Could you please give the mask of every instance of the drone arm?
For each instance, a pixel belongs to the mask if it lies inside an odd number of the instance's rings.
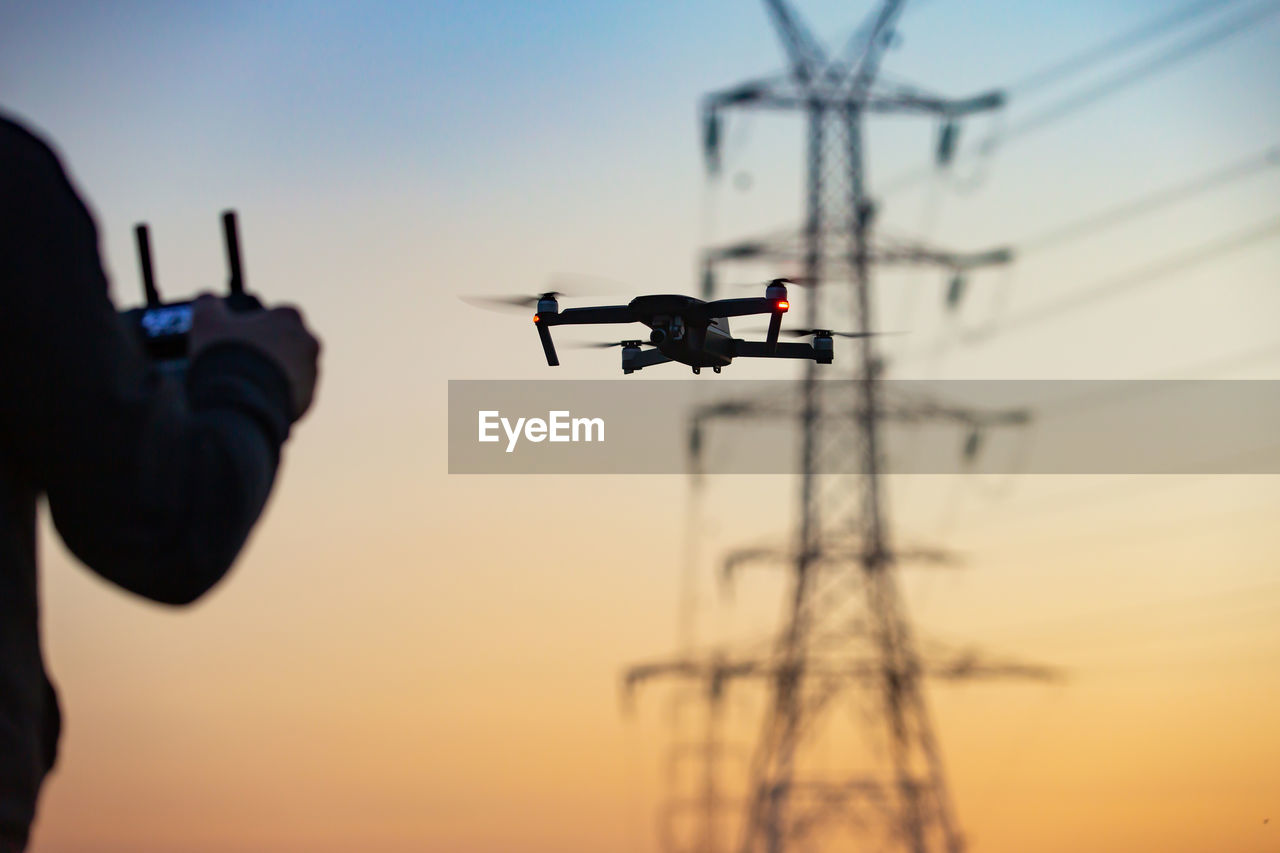
[[[572,308],[561,311],[540,311],[533,317],[547,361],[549,366],[557,366],[559,362],[549,328],[558,325],[570,325],[627,323],[634,322],[635,318],[628,306],[605,306],[597,307]]]
[[[832,354],[818,351],[810,343],[786,342],[771,344],[766,341],[747,341],[735,338],[733,358],[780,358],[811,359],[820,363],[830,363]]]
[[[766,337],[766,341],[773,351],[777,351],[781,323],[783,311],[775,309],[771,314],[770,320]]]
[[[548,365],[553,367],[559,365],[558,357],[554,345],[548,326],[544,318],[540,317],[535,323]]]
[[[705,309],[709,317],[730,317],[777,313],[779,309],[779,301],[773,299],[758,297],[746,298],[724,299],[706,302]]]
[[[771,314],[767,335],[767,343],[773,351],[776,351],[783,314],[788,310],[789,304],[785,296],[785,289],[779,294],[758,298],[723,299],[707,303],[706,307],[711,316],[728,317],[761,314]]]
[[[550,326],[567,325],[630,323],[636,319],[629,306],[612,306],[573,308],[562,311],[556,310],[556,303],[552,293],[539,302],[540,309],[533,318],[549,366],[557,366],[559,362],[550,332]]]
[[[547,326],[562,325],[609,324],[636,323],[636,318],[630,307],[625,306],[612,306],[571,308],[555,313],[540,315],[540,325],[544,322]]]

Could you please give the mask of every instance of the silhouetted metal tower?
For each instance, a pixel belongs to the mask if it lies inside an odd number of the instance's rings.
[[[659,815],[658,832],[662,849],[668,853],[723,853],[727,834],[722,829],[726,817],[741,809],[741,797],[726,789],[722,767],[732,748],[724,741],[723,730],[727,687],[731,680],[755,674],[749,667],[718,654],[699,657],[689,652],[668,660],[632,665],[624,671],[623,685],[627,702],[640,685],[657,678],[676,679],[693,684],[704,708],[701,728],[695,739],[670,744],[668,756],[668,795]],[[697,771],[691,789],[683,789],[679,782],[685,764],[695,764]],[[680,824],[688,827],[682,833]]]
[[[820,382],[814,364],[806,366],[802,394],[801,515],[794,556],[789,614],[772,663],[772,704],[756,750],[741,850],[780,853],[791,838],[814,821],[813,813],[870,811],[890,815],[890,837],[916,853],[936,849],[958,852],[963,844],[955,822],[932,726],[920,685],[922,669],[898,587],[882,482],[880,373],[882,368],[873,337],[858,339],[853,382]],[[869,267],[873,260],[936,260],[943,255],[918,249],[876,250],[871,239],[875,211],[864,186],[862,121],[867,112],[907,112],[938,116],[945,122],[939,152],[953,144],[957,117],[1002,104],[1000,92],[963,100],[946,99],[906,86],[886,86],[877,82],[880,60],[892,40],[904,0],[882,0],[837,59],[830,59],[784,0],[765,0],[791,66],[786,75],[749,82],[707,97],[704,107],[705,147],[709,169],[717,169],[722,114],[726,109],[798,109],[807,117],[807,213],[800,244],[804,283],[811,288],[806,324],[818,328],[825,285],[850,280],[849,309],[853,331],[875,331]],[[802,813],[796,808],[804,783],[795,777],[799,740],[830,696],[812,697],[805,691],[811,644],[823,615],[815,599],[815,564],[828,553],[833,532],[855,551],[854,567],[860,579],[867,635],[873,649],[893,779],[858,778],[839,785],[823,784],[813,807]],[[779,257],[787,247],[757,243],[709,254],[709,258]],[[841,407],[857,427],[823,434],[821,412]],[[859,461],[857,477],[821,483],[819,474],[839,470],[851,451]],[[949,265],[961,272],[967,260],[952,257]],[[838,442],[851,434],[855,449]],[[833,512],[834,524],[822,515]]]
[[[727,691],[731,681],[749,679],[777,682],[780,676],[792,673],[770,657],[731,659],[722,653],[691,655],[633,665],[624,671],[623,686],[628,703],[637,687],[658,677],[694,683],[704,700],[705,714],[697,740],[673,743],[668,760],[670,793],[660,815],[659,834],[662,848],[669,853],[721,853],[724,849],[724,814],[740,807],[742,798],[724,780],[723,764],[732,751],[722,733]],[[936,679],[951,680],[1006,678],[1053,680],[1058,674],[1050,668],[1012,660],[994,660],[973,649],[957,651],[936,650],[920,663],[919,673]],[[876,657],[857,658],[845,656],[835,664],[808,662],[804,676],[819,686],[818,693],[833,697],[852,682],[863,684],[878,682],[883,668]],[[806,788],[822,797],[826,806],[837,805],[851,786],[809,781]],[[680,789],[678,779],[684,764],[693,762],[699,765],[692,791]],[[816,827],[822,815],[807,815],[802,831],[792,831],[793,838]],[[731,555],[725,566],[742,558],[755,559],[768,555],[756,553]],[[916,555],[926,560],[944,560],[943,555],[928,552]],[[874,794],[874,787],[859,781],[851,787]],[[686,830],[683,834],[676,827],[683,817]]]

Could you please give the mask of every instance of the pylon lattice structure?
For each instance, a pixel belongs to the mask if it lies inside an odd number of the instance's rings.
[[[630,669],[629,684],[666,674],[706,684],[707,716],[702,830],[685,850],[720,852],[715,820],[726,801],[715,781],[718,742],[711,728],[719,721],[726,682],[735,678],[760,678],[769,688],[769,702],[751,763],[738,845],[740,853],[778,853],[814,842],[823,827],[842,826],[881,849],[960,851],[963,847],[921,682],[925,675],[959,678],[982,676],[1048,677],[1050,670],[1014,663],[989,663],[971,654],[923,656],[904,609],[896,568],[903,558],[939,559],[937,552],[894,548],[882,479],[881,423],[887,419],[948,418],[971,429],[1026,420],[1025,412],[975,413],[914,401],[882,400],[882,363],[873,337],[858,338],[853,375],[822,382],[815,364],[807,364],[795,398],[744,401],[695,412],[691,445],[696,454],[709,421],[750,417],[795,417],[801,432],[798,529],[789,547],[731,555],[728,565],[769,557],[788,564],[789,587],[782,628],[766,656],[744,660],[683,658]],[[717,265],[726,261],[767,260],[802,265],[797,282],[810,289],[805,325],[819,328],[824,308],[841,302],[854,332],[875,332],[870,268],[883,263],[927,263],[944,267],[958,280],[972,268],[1009,261],[1007,250],[964,254],[905,244],[878,244],[873,238],[875,209],[866,192],[863,164],[863,120],[869,113],[908,112],[941,118],[939,159],[945,159],[961,116],[1001,105],[1000,92],[959,100],[877,82],[879,65],[904,4],[901,0],[882,0],[837,59],[830,59],[784,0],[765,0],[791,66],[788,73],[715,92],[704,100],[704,141],[709,169],[718,170],[721,126],[725,112],[752,108],[801,111],[807,120],[806,219],[799,232],[711,248],[704,255],[704,296],[714,292]],[[847,776],[817,775],[804,759],[804,743],[851,690],[869,688],[884,729],[885,768]],[[850,457],[859,460],[853,475],[823,474],[846,469]]]

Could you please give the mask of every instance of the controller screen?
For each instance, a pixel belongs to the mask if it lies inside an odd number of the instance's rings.
[[[141,318],[141,325],[148,337],[153,338],[187,334],[191,330],[192,318],[191,304],[180,304],[149,309],[144,312]]]

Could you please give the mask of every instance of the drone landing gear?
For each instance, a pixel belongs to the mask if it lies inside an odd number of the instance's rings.
[[[697,366],[693,366],[692,369],[693,374],[696,375],[700,374],[701,370],[701,368]]]
[[[713,370],[715,374],[720,374],[722,370],[721,366],[713,366]]]

